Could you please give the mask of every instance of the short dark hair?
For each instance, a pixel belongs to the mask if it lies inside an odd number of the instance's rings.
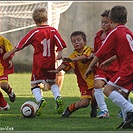
[[[100,15],[103,17],[109,17],[109,14],[110,10],[106,10]]]
[[[86,34],[82,31],[76,31],[72,32],[72,34],[70,35],[70,39],[74,36],[81,35],[84,41],[86,41]]]
[[[109,17],[112,21],[116,23],[125,24],[127,21],[127,9],[123,6],[117,5],[119,6],[115,6],[110,10]]]

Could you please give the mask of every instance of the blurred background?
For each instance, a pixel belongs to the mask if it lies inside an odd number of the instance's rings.
[[[86,2],[74,1],[66,1],[58,2],[54,1],[54,2],[47,1],[41,2],[43,1],[1,1],[0,4],[0,35],[1,35],[9,39],[13,45],[14,47],[28,31],[35,27],[31,14],[36,7],[46,7],[48,11],[48,24],[55,27],[59,32],[63,38],[66,42],[68,46],[63,52],[63,56],[68,56],[73,50],[73,48],[70,41],[70,35],[73,31],[77,30],[81,30],[85,32],[87,36],[87,45],[93,47],[93,38],[96,32],[101,29],[100,25],[101,19],[101,14],[105,10],[111,9],[113,6],[118,5],[122,5],[126,7],[128,12],[128,16],[126,25],[132,32],[133,30],[133,2],[128,1],[112,1],[108,2],[104,1],[100,2],[100,1],[95,2],[95,1],[91,2],[87,1]],[[14,60],[15,68],[15,72],[31,71],[33,49],[32,46],[28,46],[28,47],[24,49],[18,53],[16,53],[13,59]]]

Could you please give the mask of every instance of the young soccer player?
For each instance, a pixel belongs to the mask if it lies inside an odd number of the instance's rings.
[[[119,67],[117,60],[116,60],[110,64],[108,68],[104,70],[103,71],[100,67],[100,64],[111,56],[110,54],[106,53],[102,59],[97,63],[99,64],[95,66],[95,75],[94,79],[95,78],[94,84],[95,90],[94,88],[94,93],[98,106],[101,112],[99,112],[99,114],[98,118],[108,118],[110,117],[107,106],[105,102],[103,91],[103,88],[109,80],[118,70],[118,65]],[[94,38],[94,53],[95,53],[99,50],[102,45],[104,40],[111,30],[111,26],[109,20],[109,10],[105,10],[101,15],[101,30],[97,32]],[[113,55],[113,50],[112,53]]]
[[[94,77],[93,73],[86,79],[83,78],[85,72],[92,59],[91,55],[93,55],[93,51],[92,48],[86,46],[87,41],[86,38],[86,34],[82,31],[75,31],[71,34],[70,38],[73,46],[74,48],[74,49],[73,53],[67,58],[63,58],[64,61],[63,62],[56,70],[52,70],[49,72],[53,72],[57,73],[62,70],[69,71],[67,70],[73,69],[77,77],[77,81],[78,85],[81,95],[81,96],[80,100],[69,105],[64,112],[63,111],[62,117],[68,117],[74,112],[79,109],[84,108],[86,108],[90,103],[91,101],[91,111],[90,116],[92,117],[96,117],[97,115],[97,104],[93,96],[94,82]]]
[[[34,21],[37,27],[28,32],[22,39],[15,47],[15,48],[8,53],[4,55],[4,59],[8,58],[11,55],[16,52],[21,50],[26,47],[26,46],[31,45],[34,47],[33,62],[32,72],[31,81],[31,90],[38,104],[37,114],[38,116],[42,114],[42,108],[45,106],[46,102],[41,93],[40,87],[38,85],[39,83],[44,82],[49,83],[51,90],[54,96],[55,101],[57,105],[57,113],[62,113],[63,109],[62,107],[63,105],[62,97],[61,97],[58,85],[56,83],[55,85],[55,80],[56,74],[52,73],[49,73],[48,70],[52,70],[55,69],[55,46],[57,46],[58,56],[57,54],[57,59],[61,59],[62,57],[62,50],[67,47],[66,44],[59,33],[55,28],[48,25],[47,24],[47,19],[48,21],[47,14],[47,10],[44,8],[38,8],[36,9],[35,9],[32,15]]]
[[[113,29],[108,35],[104,41],[102,46],[101,47],[96,53],[94,58],[90,64],[84,76],[86,79],[91,72],[92,72],[95,65],[99,60],[103,58],[104,54],[111,54],[112,51],[114,51],[116,56],[113,57],[115,57],[114,59],[118,58],[117,59],[120,65],[119,70],[117,73],[115,73],[105,87],[103,92],[108,98],[112,100],[113,104],[114,103],[123,110],[124,120],[124,122],[118,127],[124,128],[128,128],[132,126],[133,122],[133,105],[127,100],[123,97],[123,94],[127,95],[128,98],[129,92],[133,90],[133,76],[132,78],[133,72],[133,59],[132,61],[133,55],[133,45],[132,47],[133,39],[133,35],[132,33],[125,25],[127,21],[127,12],[126,7],[118,5],[119,6],[114,6],[111,10],[109,14],[110,21],[112,29]],[[120,93],[115,90],[118,88],[120,88],[123,93],[120,94]]]
[[[13,47],[10,41],[6,38],[2,36],[0,36],[0,85],[1,89],[5,91],[8,95],[11,102],[14,102],[16,98],[16,96],[11,86],[9,85],[8,80],[8,75],[14,73],[14,68],[12,60],[12,56],[9,56],[9,58],[5,60],[3,60],[3,55],[13,49]],[[10,107],[6,100],[4,98],[2,92],[0,92],[0,110],[6,110],[10,109]]]

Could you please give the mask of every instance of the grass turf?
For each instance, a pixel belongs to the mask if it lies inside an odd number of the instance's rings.
[[[43,113],[41,116],[33,118],[23,118],[20,112],[20,108],[23,103],[30,100],[35,102],[35,100],[30,90],[30,74],[28,73],[25,73],[21,74],[15,74],[9,75],[9,82],[10,84],[13,88],[16,94],[16,101],[13,103],[10,102],[6,93],[2,91],[6,100],[8,101],[11,107],[11,109],[7,111],[0,111],[0,131],[122,131],[121,129],[116,129],[116,127],[124,120],[121,118],[117,118],[119,108],[115,105],[108,99],[106,97],[106,101],[110,114],[110,118],[106,119],[90,118],[90,105],[86,108],[80,109],[75,112],[68,118],[63,118],[62,119],[61,114],[57,114],[54,108],[55,104],[55,102],[51,91],[48,91],[44,92],[44,96],[47,102],[47,104],[44,108]],[[77,84],[75,75],[73,73],[69,74],[65,74],[65,77],[61,93],[64,103],[64,109],[70,104],[79,100],[80,96],[79,90]],[[132,129],[125,129],[124,131],[132,131]],[[132,99],[132,93],[131,95],[131,101]]]

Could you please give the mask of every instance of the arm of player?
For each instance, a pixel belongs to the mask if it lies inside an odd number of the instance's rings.
[[[16,48],[15,48],[10,51],[4,54],[3,59],[4,60],[5,60],[13,54],[19,50]]]
[[[56,59],[57,60],[63,59],[62,58],[62,51],[63,50],[59,51],[58,52]]]
[[[86,59],[86,56],[84,55],[82,55],[74,58],[64,57],[63,60],[65,62],[72,62],[81,61]]]
[[[89,74],[91,74],[95,65],[99,60],[99,59],[96,55],[90,64],[84,75],[85,80],[87,78]]]
[[[58,73],[60,71],[65,69],[67,65],[66,64],[62,64],[55,70],[49,70],[48,72],[54,73]]]
[[[85,60],[85,59],[90,60],[94,57],[94,54],[92,52],[89,56],[83,55],[73,58],[65,57],[64,56],[63,61],[68,62],[73,62]]]
[[[109,65],[115,60],[117,60],[117,59],[116,55],[115,55],[111,57],[100,64],[100,68],[103,70],[106,70]]]

